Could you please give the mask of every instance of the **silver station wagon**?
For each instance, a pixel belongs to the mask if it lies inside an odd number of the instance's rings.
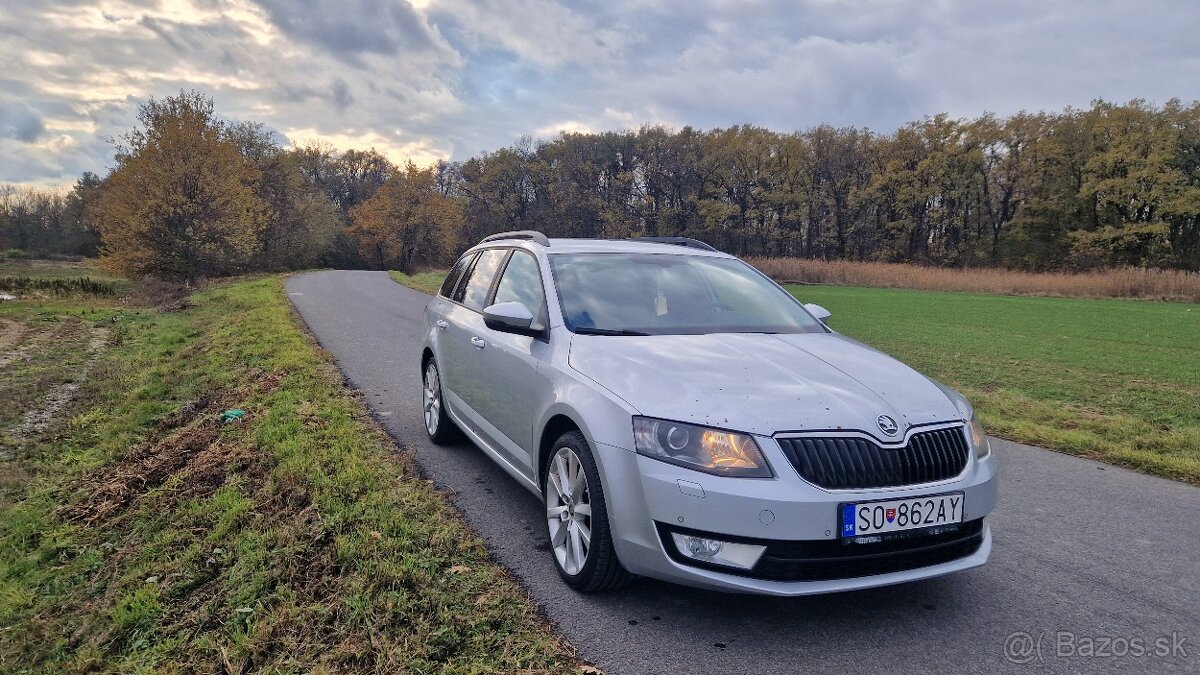
[[[435,444],[466,437],[545,503],[547,535],[559,573],[568,585],[584,593],[611,589],[638,575],[709,589],[788,596],[865,588],[933,577],[985,564],[991,550],[988,516],[997,500],[997,470],[985,434],[964,397],[887,355],[833,331],[824,323],[830,313],[817,305],[803,305],[773,281],[736,258],[689,238],[648,238],[619,241],[548,238],[536,231],[493,234],[461,256],[428,309],[422,360],[424,425]]]

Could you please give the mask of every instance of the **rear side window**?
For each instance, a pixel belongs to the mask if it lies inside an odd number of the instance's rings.
[[[461,303],[467,307],[478,311],[482,310],[495,275],[508,252],[508,249],[485,249],[479,256],[470,272],[465,284],[461,290]]]
[[[544,293],[538,266],[534,256],[524,251],[515,250],[506,267],[498,284],[493,303],[498,304],[504,302],[518,302],[525,306],[535,318],[535,322],[531,327],[538,330],[544,327],[541,321]]]
[[[440,296],[448,298],[452,297],[455,289],[473,260],[475,259],[476,253],[462,257],[459,261],[452,269],[443,283],[439,291]]]

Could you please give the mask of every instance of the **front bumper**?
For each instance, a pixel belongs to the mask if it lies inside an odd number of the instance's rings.
[[[818,488],[801,479],[771,439],[760,439],[760,446],[778,475],[771,479],[729,478],[709,475],[647,458],[620,447],[598,445],[617,554],[629,572],[691,586],[726,591],[792,596],[868,588],[939,576],[983,565],[991,552],[991,531],[985,519],[997,501],[995,459],[979,460],[971,456],[967,470],[955,479],[921,486],[837,492]],[[964,494],[964,522],[960,530],[939,536],[948,545],[925,547],[939,540],[912,538],[913,548],[930,548],[925,554],[882,556],[870,563],[860,556],[843,564],[814,564],[816,556],[837,557],[840,503],[901,498],[959,492]],[[753,571],[701,566],[670,549],[670,531],[688,532],[736,541],[768,544],[768,550]]]

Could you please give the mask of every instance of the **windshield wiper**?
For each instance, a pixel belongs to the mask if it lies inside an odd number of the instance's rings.
[[[621,336],[648,336],[650,333],[626,329],[614,329],[583,327],[577,327],[572,330],[577,334],[590,335]]]

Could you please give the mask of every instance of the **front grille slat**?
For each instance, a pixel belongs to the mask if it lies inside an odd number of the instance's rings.
[[[868,439],[849,437],[805,437],[779,440],[781,448],[801,477],[817,486],[829,489],[865,489],[920,484],[949,479],[960,474],[966,466],[970,450],[960,427],[920,432],[912,435],[906,445],[898,448],[886,448]]]
[[[936,433],[934,437],[936,447],[938,448],[939,460],[939,465],[944,471],[946,466],[952,466],[953,459],[953,455],[950,444],[951,438],[945,429]]]
[[[956,430],[948,429],[940,432],[938,437],[940,445],[942,449],[942,462],[947,465],[952,469],[954,461],[953,443],[955,436]],[[961,432],[957,436],[962,437]],[[965,441],[963,446],[966,447]]]
[[[934,479],[929,477],[937,474],[939,461],[936,450],[937,434],[935,431],[927,437],[923,437],[917,445],[921,458],[921,463],[924,473],[924,480],[921,482],[929,482]]]
[[[859,453],[851,449],[845,439],[840,438],[834,440],[833,444],[838,458],[843,462],[845,474],[849,476],[851,480],[858,480],[860,474],[857,460]]]

